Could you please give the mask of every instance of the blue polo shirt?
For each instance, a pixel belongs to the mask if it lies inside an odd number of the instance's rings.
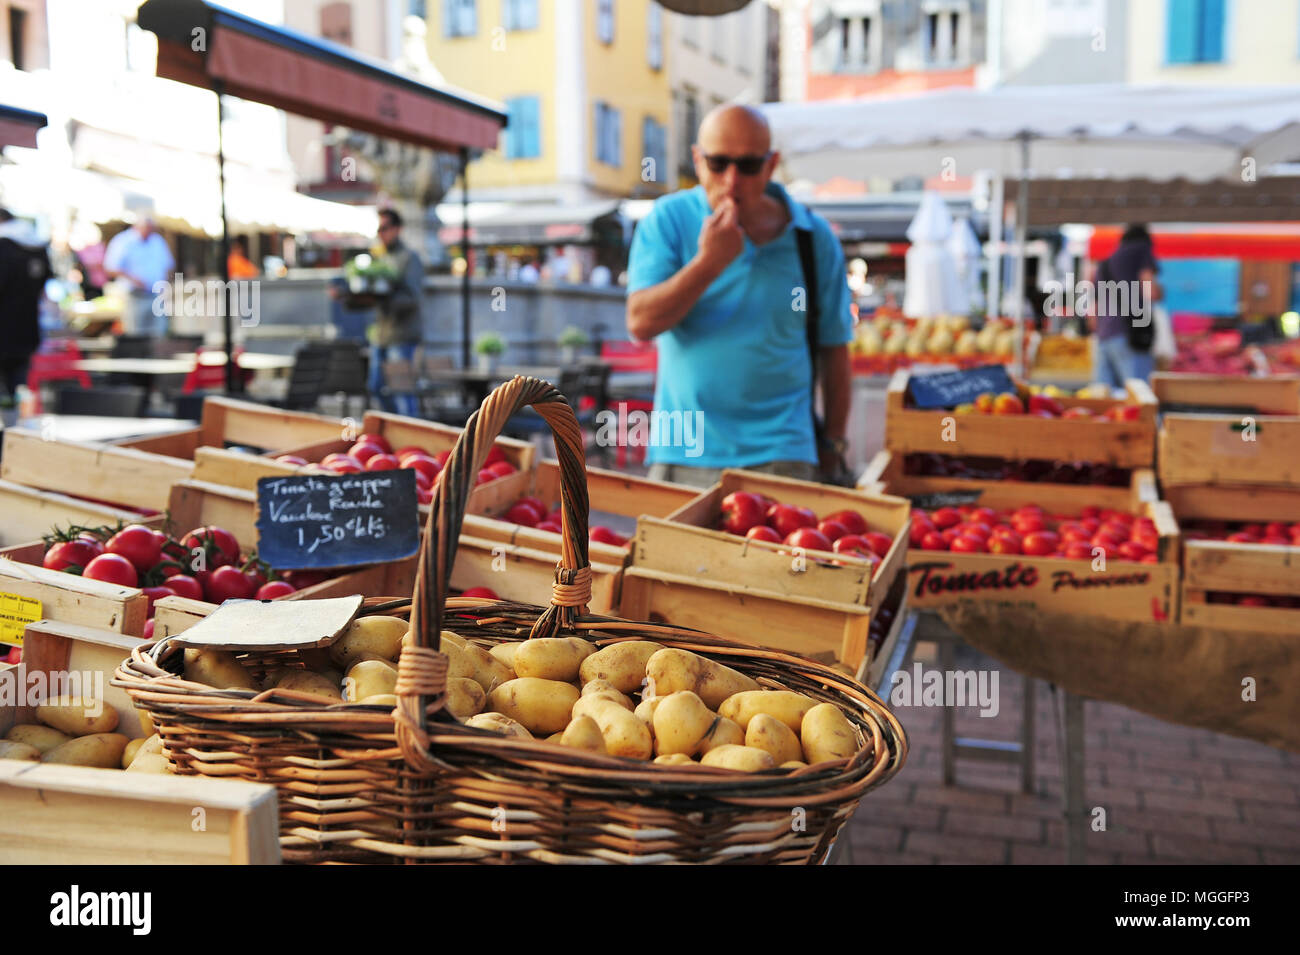
[[[779,236],[760,247],[745,237],[744,250],[712,284],[678,325],[655,338],[659,358],[654,412],[663,422],[681,414],[683,428],[658,427],[647,450],[648,462],[711,468],[751,466],[777,460],[818,461],[811,425],[811,362],[807,340],[808,311],[795,233],[797,227],[813,231],[820,309],[819,344],[823,347],[847,344],[852,338],[852,317],[843,252],[828,223],[791,199],[781,185],[769,183],[767,193],[785,202],[793,219]],[[658,199],[637,229],[631,246],[627,288],[630,294],[671,278],[696,255],[701,224],[711,213],[703,187],[697,187]],[[701,425],[694,435],[692,423]]]

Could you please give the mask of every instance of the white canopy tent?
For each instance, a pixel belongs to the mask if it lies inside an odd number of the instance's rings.
[[[1019,177],[1015,290],[1023,289],[1028,180],[1034,177],[1189,179],[1250,179],[1272,165],[1300,156],[1300,97],[1293,86],[1222,87],[1097,84],[1048,87],[951,88],[902,97],[766,105],[762,107],[773,127],[774,147],[782,153],[782,169],[788,178],[822,181],[838,176],[851,178],[955,175],[968,176],[980,171]],[[1023,336],[1017,334],[1018,364]]]

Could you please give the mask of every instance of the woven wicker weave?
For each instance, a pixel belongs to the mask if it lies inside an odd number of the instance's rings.
[[[413,599],[368,599],[362,613],[410,614],[416,646],[405,648],[399,663],[398,708],[356,704],[322,705],[320,699],[289,691],[218,690],[181,679],[182,650],[168,638],[136,649],[114,678],[153,719],[178,772],[268,782],[280,791],[281,844],[286,861],[545,863],[807,863],[819,860],[864,794],[896,774],[906,758],[906,738],[896,719],[871,691],[832,668],[786,653],[741,646],[693,630],[589,615],[586,491],[581,432],[568,405],[552,385],[519,377],[496,390],[473,416],[447,462],[427,525]],[[485,646],[532,637],[579,634],[599,645],[644,638],[708,656],[752,676],[761,686],[794,690],[839,706],[861,734],[856,756],[801,769],[748,774],[708,767],[655,765],[463,727],[443,711],[447,658],[437,651],[444,626]],[[506,419],[526,405],[533,405],[554,428],[562,476],[564,554],[549,607],[446,596],[468,489]],[[259,676],[271,667],[294,665],[295,650],[242,657]]]

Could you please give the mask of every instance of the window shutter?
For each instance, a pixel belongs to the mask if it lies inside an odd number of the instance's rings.
[[[538,97],[530,97],[524,101],[526,119],[524,124],[525,140],[523,147],[525,157],[534,158],[541,156],[540,143],[540,103]]]
[[[1166,9],[1166,60],[1170,64],[1195,62],[1197,58],[1198,12],[1199,0],[1167,0]]]
[[[1201,0],[1201,15],[1200,22],[1201,32],[1199,48],[1199,61],[1215,63],[1224,61],[1225,0]]]

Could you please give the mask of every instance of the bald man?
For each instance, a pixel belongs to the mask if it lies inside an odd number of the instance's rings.
[[[656,342],[659,358],[654,421],[647,457],[652,478],[702,486],[715,483],[722,468],[745,468],[813,481],[842,470],[850,395],[850,364],[847,345],[852,337],[852,320],[843,253],[829,226],[770,180],[780,156],[772,151],[768,124],[760,112],[731,104],[706,115],[692,151],[699,186],[661,198],[637,228],[629,258],[627,323],[633,339]],[[825,420],[821,442],[815,438],[812,397],[814,372],[809,331],[815,297],[819,376]],[[814,264],[815,295],[808,295],[797,234],[804,231]]]

